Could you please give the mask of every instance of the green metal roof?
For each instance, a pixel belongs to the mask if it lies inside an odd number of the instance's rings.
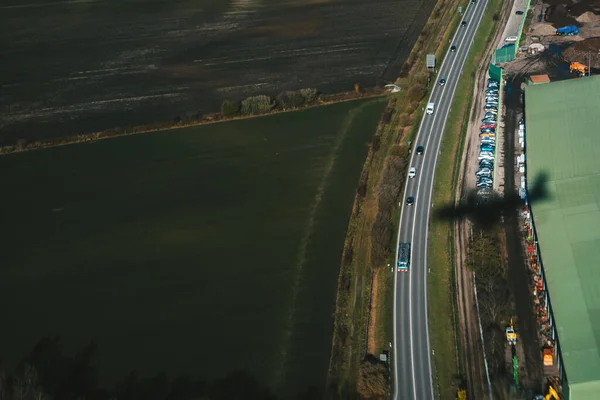
[[[527,161],[527,175],[530,183],[539,173],[546,172],[549,177],[548,189],[550,198],[532,204],[532,210],[562,354],[569,387],[567,394],[571,400],[600,399],[600,153],[600,75],[526,87],[525,97]]]

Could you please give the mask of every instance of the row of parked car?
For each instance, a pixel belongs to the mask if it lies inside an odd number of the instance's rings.
[[[485,115],[481,122],[480,131],[480,150],[478,159],[479,167],[476,172],[477,180],[476,184],[478,189],[491,188],[493,185],[493,175],[495,155],[497,121],[499,105],[499,82],[493,79],[489,79],[485,93]]]

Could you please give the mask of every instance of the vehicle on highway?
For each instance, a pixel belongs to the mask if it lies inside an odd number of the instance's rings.
[[[463,20],[461,23],[461,27],[466,27],[467,25],[467,21]]]
[[[524,11],[518,10],[514,13],[517,15],[523,15],[524,13]]]
[[[423,154],[424,152],[424,146],[420,145],[418,147],[417,145],[416,152],[418,154]]]
[[[409,268],[410,260],[410,243],[399,243],[398,252],[397,268],[397,272],[408,272]]]
[[[446,84],[446,80],[447,79],[443,78],[441,80],[440,78],[439,85],[444,86]]]
[[[456,45],[452,45],[450,48],[451,53],[452,52],[455,52],[457,48]]]
[[[414,204],[414,200],[415,200],[413,196],[408,196],[406,199],[406,205],[410,205],[409,206]]]
[[[409,170],[409,175],[408,173],[409,178],[414,178],[416,175],[416,169],[415,167],[411,167]]]
[[[428,114],[433,114],[434,110],[434,105],[436,105],[432,102],[427,103],[426,112]]]

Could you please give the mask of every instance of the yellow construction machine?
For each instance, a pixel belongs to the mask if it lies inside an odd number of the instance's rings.
[[[560,397],[557,390],[555,388],[551,381],[549,381],[548,386],[548,392],[545,396],[543,395],[539,395],[535,396],[534,400],[560,400]]]
[[[516,344],[517,340],[517,336],[514,327],[512,318],[510,318],[510,324],[506,329],[506,338],[508,342],[512,344]]]

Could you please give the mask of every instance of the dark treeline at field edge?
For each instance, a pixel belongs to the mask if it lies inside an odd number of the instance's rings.
[[[0,361],[0,399],[5,400],[188,400],[196,399],[209,400],[280,400],[267,385],[260,382],[247,371],[235,370],[223,378],[211,380],[184,374],[172,377],[163,372],[150,376],[142,376],[135,371],[117,380],[115,384],[107,385],[101,383],[99,378],[100,372],[96,366],[95,360],[99,350],[98,344],[92,341],[87,345],[71,354],[65,353],[62,341],[59,336],[48,336],[41,339],[15,367],[8,369]],[[319,399],[324,395],[321,389],[310,387],[296,394],[291,400]]]

